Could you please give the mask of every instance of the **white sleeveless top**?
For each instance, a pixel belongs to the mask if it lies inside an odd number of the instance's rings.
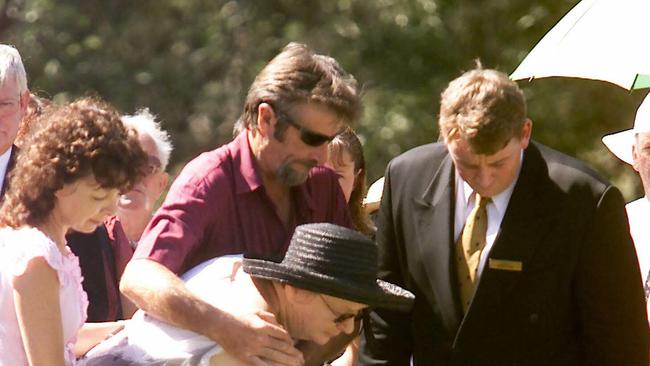
[[[28,263],[34,258],[43,257],[52,268],[57,272],[59,284],[59,295],[62,323],[66,365],[75,365],[75,359],[72,348],[76,340],[77,333],[86,320],[86,312],[88,304],[87,296],[82,287],[82,277],[77,257],[66,247],[66,253],[62,253],[53,241],[37,229],[24,227],[19,229],[4,228],[0,229],[0,366],[19,366],[28,365],[16,313],[13,292],[13,279],[25,272]]]

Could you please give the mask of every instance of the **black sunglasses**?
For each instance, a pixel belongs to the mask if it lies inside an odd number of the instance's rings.
[[[276,112],[280,120],[287,123],[298,130],[300,134],[300,140],[307,145],[314,147],[318,147],[323,145],[323,144],[331,142],[337,135],[329,136],[318,133],[310,130],[296,123],[288,114],[277,111]]]

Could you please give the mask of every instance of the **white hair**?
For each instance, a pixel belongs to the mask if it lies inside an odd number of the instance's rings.
[[[24,66],[20,55],[17,49],[11,45],[0,44],[0,85],[2,85],[11,77],[16,81],[19,93],[21,94],[28,90],[27,85],[27,78]]]
[[[161,168],[164,172],[168,164],[171,152],[173,148],[169,134],[161,128],[160,123],[156,121],[156,117],[146,108],[138,110],[134,115],[125,115],[121,117],[123,124],[128,128],[132,128],[138,132],[138,134],[146,134],[152,138],[156,146],[161,164]]]

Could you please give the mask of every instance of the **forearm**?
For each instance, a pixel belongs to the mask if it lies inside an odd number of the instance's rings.
[[[80,357],[84,355],[91,349],[98,344],[121,330],[124,326],[122,321],[118,321],[115,322],[85,323],[78,333],[77,336],[77,340],[74,347],[74,352],[77,357]]]
[[[223,335],[221,331],[223,323],[233,320],[231,316],[201,300],[188,290],[183,281],[172,272],[162,265],[154,261],[146,259],[138,259],[131,262],[126,268],[120,284],[120,291],[137,306],[145,311],[150,315],[176,326],[202,334],[218,342]]]
[[[302,354],[293,347],[293,341],[286,331],[277,322],[274,315],[261,310],[236,317],[210,305],[195,296],[176,275],[160,264],[146,259],[138,259],[131,262],[127,267],[122,278],[121,291],[142,309],[151,315],[175,326],[204,335],[213,340],[234,356],[248,364],[259,364],[260,360],[267,360],[279,365],[303,365]]]

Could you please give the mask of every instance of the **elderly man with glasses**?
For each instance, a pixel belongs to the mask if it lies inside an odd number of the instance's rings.
[[[333,58],[316,54],[305,45],[292,43],[286,46],[258,75],[249,90],[239,125],[242,131],[228,144],[199,156],[186,166],[172,185],[166,199],[145,230],[132,261],[127,266],[121,284],[122,291],[141,308],[150,314],[171,324],[204,335],[217,343],[244,363],[254,365],[278,364],[295,365],[303,363],[303,356],[294,346],[290,336],[273,315],[265,312],[254,312],[235,316],[205,302],[190,292],[177,275],[208,259],[229,254],[244,254],[248,256],[281,259],[286,252],[293,230],[297,225],[313,222],[329,222],[350,227],[351,222],[346,203],[334,172],[322,167],[327,155],[327,144],[343,127],[356,119],[361,108],[355,79],[343,71]]]
[[[19,53],[14,47],[8,45],[0,44],[0,202],[6,189],[5,182],[5,176],[11,168],[13,164],[17,150],[14,144],[21,121],[26,114],[30,98],[30,93],[27,86],[26,72]]]
[[[135,248],[145,228],[152,216],[155,205],[167,186],[169,177],[166,171],[173,148],[168,133],[162,129],[155,116],[146,109],[142,109],[134,115],[128,115],[121,117],[124,125],[137,131],[139,141],[143,149],[148,154],[149,162],[144,177],[134,186],[132,190],[122,195],[118,204],[117,213],[132,248]]]

